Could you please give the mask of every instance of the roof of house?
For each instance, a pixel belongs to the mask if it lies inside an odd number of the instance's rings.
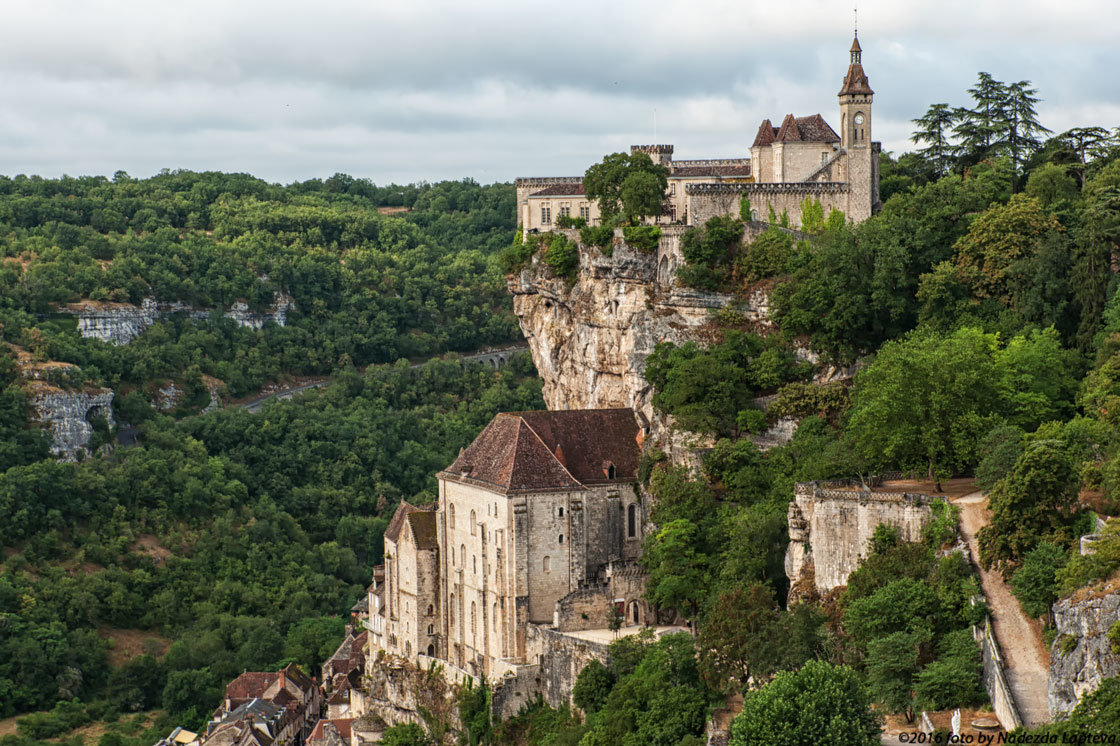
[[[637,472],[640,431],[632,409],[601,409],[590,410],[541,411],[499,414],[439,477],[447,479],[481,484],[507,494],[557,490],[578,490],[590,485],[635,480]]]
[[[583,183],[570,183],[568,184],[554,184],[532,193],[528,196],[533,197],[564,196],[581,196],[585,194]]]
[[[414,506],[402,500],[394,514],[384,534],[385,539],[395,542],[399,542],[401,531],[407,522],[414,540],[419,549],[436,549],[436,521],[434,511],[429,508]]]
[[[761,124],[752,147],[767,145],[777,142],[791,142],[834,143],[839,142],[840,138],[819,113],[809,116],[799,118],[789,113],[783,120],[782,126],[778,128],[773,127],[769,119],[765,119]]]
[[[322,741],[325,737],[324,729],[327,724],[333,725],[336,728],[344,743],[351,741],[351,724],[355,718],[337,718],[335,719],[320,719],[316,724],[308,740],[310,742],[315,742]]]
[[[844,79],[842,88],[838,95],[851,94],[873,95],[874,91],[870,88],[868,78],[860,63],[857,62],[850,65],[847,73]],[[857,51],[858,41],[853,44],[853,51]]]
[[[248,701],[263,695],[266,689],[274,683],[279,677],[279,672],[244,672],[226,686],[226,698],[239,703]]]

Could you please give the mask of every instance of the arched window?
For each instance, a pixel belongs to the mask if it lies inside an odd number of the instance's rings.
[[[455,506],[452,502],[449,506],[448,515],[450,528],[453,529],[455,528]]]
[[[463,567],[465,570],[465,544],[461,544],[460,549],[460,567]]]
[[[434,613],[434,606],[430,603],[427,608],[427,612],[426,612],[428,616],[432,616]]]
[[[477,573],[477,555],[472,555],[472,572]]]
[[[564,536],[563,534],[559,534],[558,539],[558,544],[562,545],[564,542]]]
[[[543,571],[547,573],[550,572],[550,557],[546,555],[543,559]]]
[[[449,601],[449,605],[448,616],[449,626],[454,627],[455,598],[454,594],[450,594]]]
[[[428,657],[435,657],[435,653],[434,646],[430,644],[429,644],[427,648],[427,653]]]
[[[430,636],[434,634],[434,626],[430,624],[429,624],[427,628],[427,634]]]
[[[498,607],[497,603],[493,603],[493,626],[496,633],[499,629],[498,614]]]
[[[563,517],[564,513],[564,509],[562,506],[558,508],[558,517]]]
[[[472,638],[476,636],[477,632],[476,625],[477,620],[476,611],[476,602],[472,601],[471,604],[471,626]]]
[[[636,511],[636,505],[632,503],[628,506],[627,523],[627,532],[628,538],[632,538],[636,537],[637,518]]]
[[[608,479],[612,480],[616,478],[616,468],[613,463],[609,464],[607,472]]]
[[[476,514],[473,509],[470,513],[470,523],[469,527],[471,536],[475,536],[477,528],[476,523]]]

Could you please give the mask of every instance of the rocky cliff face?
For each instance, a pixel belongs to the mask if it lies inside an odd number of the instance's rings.
[[[113,391],[105,388],[74,391],[69,391],[51,386],[34,386],[31,401],[39,422],[50,429],[52,440],[51,453],[62,460],[76,460],[79,453],[87,454],[93,432],[92,420],[101,417],[106,419],[110,427],[115,425],[112,413]]]
[[[1083,590],[1071,598],[1057,602],[1053,607],[1057,635],[1050,652],[1048,698],[1051,717],[1071,712],[1084,695],[1097,689],[1103,680],[1120,674],[1120,655],[1113,654],[1107,635],[1110,628],[1120,620],[1120,581],[1114,581],[1103,588]]]
[[[129,343],[160,318],[182,312],[195,319],[203,319],[209,316],[210,310],[197,308],[178,302],[160,302],[148,297],[138,306],[122,303],[112,303],[84,301],[69,306],[65,309],[78,317],[78,332],[82,337],[99,339],[110,344],[120,345]],[[288,313],[295,305],[290,296],[276,291],[272,306],[263,313],[252,312],[246,303],[238,301],[222,314],[242,326],[259,330],[270,320],[284,327]]]
[[[514,309],[544,383],[543,394],[549,409],[632,407],[658,428],[651,402],[652,389],[643,377],[647,358],[659,341],[680,343],[701,338],[711,312],[730,303],[731,296],[694,290],[677,285],[675,271],[682,261],[678,245],[679,227],[668,227],[657,251],[647,254],[631,248],[618,235],[610,257],[593,247],[580,246],[578,275],[574,284],[555,278],[537,257],[508,283],[514,298]],[[765,298],[755,298],[745,311],[757,320],[766,321]],[[578,241],[578,231],[563,231],[573,240]]]

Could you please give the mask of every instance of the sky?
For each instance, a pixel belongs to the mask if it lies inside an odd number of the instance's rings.
[[[503,0],[269,0],[4,0],[0,5],[0,174],[149,176],[165,168],[246,172],[280,184],[344,172],[382,184],[466,178],[488,183],[524,176],[578,175],[604,155],[640,143],[672,143],[677,158],[745,157],[761,120],[820,113],[837,127],[837,92],[846,71],[853,24],[853,0],[609,0],[550,3]],[[1057,132],[1076,126],[1120,126],[1120,3],[1115,0],[860,0],[858,19],[864,66],[875,94],[873,137],[896,154],[909,150],[910,121],[938,101],[963,106],[980,70],[1006,81],[1031,80],[1040,92],[1040,121]]]

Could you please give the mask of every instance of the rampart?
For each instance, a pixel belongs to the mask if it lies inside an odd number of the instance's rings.
[[[983,668],[983,681],[996,715],[1002,727],[1009,732],[1023,724],[1004,672],[1004,661],[998,644],[993,633],[990,617],[985,616],[983,626],[972,626],[973,635],[982,652]]]
[[[857,568],[865,555],[872,535],[880,523],[897,527],[904,541],[917,541],[931,518],[933,498],[927,494],[890,491],[889,486],[872,481],[866,485],[847,482],[816,482],[798,483],[788,511],[789,542],[785,562],[785,570],[792,583],[796,582],[807,565],[812,564],[814,584],[818,591],[825,591],[846,584],[849,574]]]
[[[850,190],[848,183],[838,182],[754,183],[727,182],[721,183],[690,184],[686,188],[689,199],[690,211],[689,219],[692,224],[701,225],[713,216],[738,215],[741,197],[745,197],[750,200],[752,210],[757,219],[765,219],[772,208],[776,216],[787,213],[791,225],[796,228],[801,227],[801,203],[806,198],[820,201],[826,216],[833,209],[848,213]]]

